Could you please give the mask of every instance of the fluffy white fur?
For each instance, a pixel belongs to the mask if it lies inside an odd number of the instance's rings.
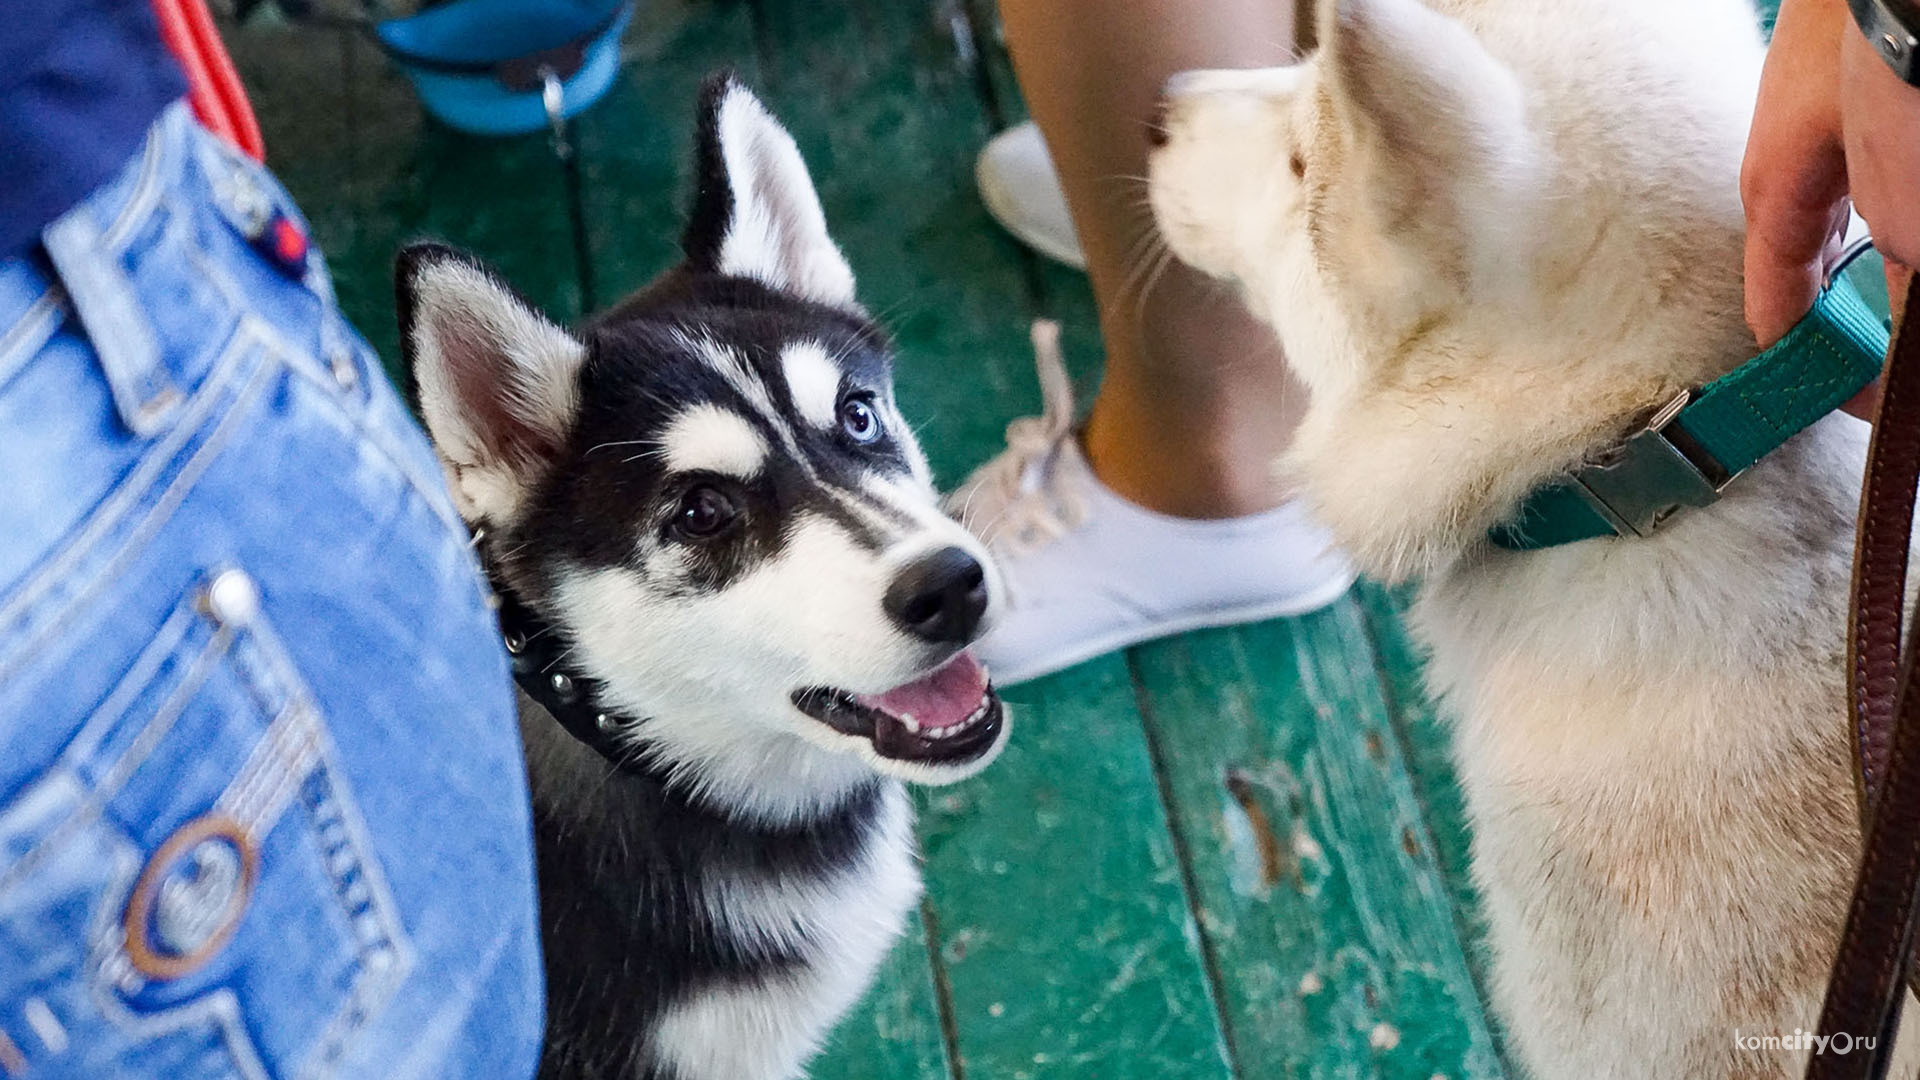
[[[1168,143],[1151,162],[1151,201],[1175,253],[1235,285],[1279,334],[1312,399],[1288,465],[1340,541],[1377,577],[1425,576],[1414,628],[1431,651],[1430,684],[1452,716],[1492,940],[1495,1004],[1524,1063],[1539,1079],[1797,1077],[1805,1054],[1736,1049],[1734,1036],[1812,1029],[1848,895],[1858,839],[1843,700],[1844,613],[1864,426],[1841,415],[1826,419],[1734,483],[1717,506],[1684,515],[1649,540],[1601,540],[1527,554],[1494,550],[1484,537],[1535,485],[1615,441],[1676,392],[1726,372],[1755,351],[1741,317],[1739,168],[1762,51],[1752,10],[1741,0],[1339,0],[1322,4],[1319,52],[1295,68],[1183,75],[1169,86]],[[1896,1075],[1911,1075],[1920,1045],[1909,1039]]]

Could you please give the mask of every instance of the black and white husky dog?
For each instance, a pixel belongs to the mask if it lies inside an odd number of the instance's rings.
[[[519,662],[523,732],[533,789],[549,1004],[542,1077],[763,1080],[796,1076],[899,935],[921,891],[904,780],[946,784],[981,770],[1002,748],[1009,726],[984,669],[968,653],[1000,585],[981,545],[939,511],[924,458],[892,398],[889,342],[856,304],[853,273],[828,234],[816,192],[792,138],[745,88],[722,76],[704,90],[696,146],[698,186],[682,264],[575,335],[546,319],[475,259],[437,245],[411,246],[398,261],[402,333],[425,421],[501,593],[508,646]]]

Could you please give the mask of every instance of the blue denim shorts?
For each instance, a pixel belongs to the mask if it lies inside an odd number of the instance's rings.
[[[206,133],[176,104],[122,174],[46,229],[35,253],[0,266],[0,1079],[524,1078],[533,1073],[542,1013],[529,809],[507,671],[478,569],[432,453],[362,340],[342,321],[320,260],[296,243],[305,228],[283,191],[257,166]]]

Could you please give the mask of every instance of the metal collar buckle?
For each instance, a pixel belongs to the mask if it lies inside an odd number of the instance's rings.
[[[1647,537],[1683,507],[1702,507],[1712,504],[1734,477],[1672,426],[1694,395],[1690,390],[1681,392],[1657,411],[1642,429],[1608,452],[1603,458],[1572,473],[1577,493],[1621,536]],[[1678,434],[1690,449],[1675,443]]]

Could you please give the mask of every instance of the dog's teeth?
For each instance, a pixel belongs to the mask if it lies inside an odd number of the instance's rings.
[[[899,718],[902,724],[910,731],[929,741],[940,741],[950,739],[969,730],[983,721],[990,711],[991,703],[983,699],[981,704],[962,721],[938,727],[923,727],[910,716],[903,715]]]

